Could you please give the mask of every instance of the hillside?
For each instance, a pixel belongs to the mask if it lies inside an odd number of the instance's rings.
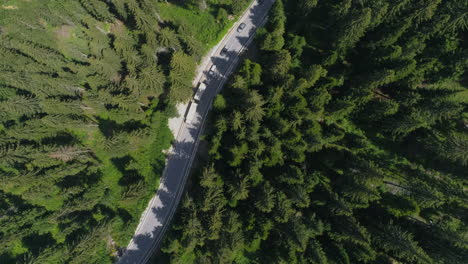
[[[192,82],[197,62],[224,34],[233,22],[227,15],[238,15],[250,1],[205,1],[203,6],[197,2],[133,0],[82,0],[78,1],[38,0],[7,0],[0,3],[0,263],[110,263],[118,248],[126,246],[132,236],[141,214],[158,185],[165,158],[162,151],[170,146],[172,136],[167,126],[167,118],[175,114],[174,105],[192,96]]]

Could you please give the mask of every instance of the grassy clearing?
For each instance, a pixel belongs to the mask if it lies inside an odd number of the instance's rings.
[[[170,21],[177,25],[185,26],[192,35],[204,45],[205,52],[209,50],[209,48],[215,45],[220,38],[221,38],[226,27],[220,23],[218,23],[213,15],[209,12],[203,12],[190,10],[174,4],[158,3],[157,8],[163,20]]]
[[[219,42],[229,29],[237,20],[238,16],[234,16],[230,21],[226,18],[224,22],[217,21],[215,15],[218,8],[209,6],[207,10],[203,11],[197,10],[191,10],[175,4],[167,3],[157,3],[156,5],[162,19],[166,21],[170,21],[176,25],[184,26],[190,32],[194,38],[203,43],[205,53]],[[245,5],[243,9],[245,9],[251,2],[242,2],[241,4]]]

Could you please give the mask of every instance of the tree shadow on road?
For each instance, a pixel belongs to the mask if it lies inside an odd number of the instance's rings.
[[[159,247],[161,242],[173,216],[182,195],[189,167],[189,161],[195,146],[194,141],[186,142],[180,142],[176,141],[171,152],[168,156],[168,162],[166,166],[166,177],[162,178],[155,202],[146,214],[145,219],[149,220],[149,226],[153,229],[133,237],[133,247],[124,251],[122,256],[117,263],[124,264],[145,263]],[[194,139],[199,130],[195,128],[188,129]]]
[[[133,237],[133,245],[131,249],[127,249],[119,260],[118,264],[136,264],[145,263],[158,250],[173,216],[181,199],[185,186],[191,163],[190,158],[194,156],[196,151],[196,144],[195,140],[200,136],[202,123],[202,119],[206,111],[209,111],[209,105],[212,99],[204,97],[198,107],[197,112],[203,114],[191,122],[194,124],[186,124],[190,137],[186,140],[174,142],[172,151],[168,155],[164,174],[153,205],[146,214],[150,214],[144,219],[150,219],[151,230],[140,234]],[[218,67],[226,66],[221,73],[208,81],[210,82],[216,81],[218,84],[227,80],[228,77],[230,60],[234,60],[239,54],[234,51],[228,51],[222,56],[211,57],[212,63]],[[249,33],[249,37],[237,37],[240,42],[245,45],[248,41],[250,36],[255,33],[255,29],[261,25],[263,18],[254,19],[260,11],[264,9],[266,5],[271,5],[272,1],[266,1],[262,4],[251,7],[251,17],[254,26]],[[206,70],[204,75],[209,76]]]

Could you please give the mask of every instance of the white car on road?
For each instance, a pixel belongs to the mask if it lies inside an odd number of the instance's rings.
[[[242,32],[243,30],[246,26],[246,24],[245,23],[241,23],[238,28],[237,30],[238,32]]]
[[[223,55],[227,53],[228,51],[227,45],[226,44],[220,52],[220,55]]]
[[[208,76],[214,77],[216,73],[217,67],[216,69],[216,65],[213,64],[210,68],[208,74],[210,75]]]

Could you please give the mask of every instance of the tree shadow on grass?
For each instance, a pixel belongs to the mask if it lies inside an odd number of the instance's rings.
[[[97,183],[102,177],[102,172],[99,171],[91,173],[85,170],[83,170],[76,174],[66,176],[56,183],[56,185],[62,189],[66,189],[71,188],[77,186],[93,185]]]
[[[128,167],[134,160],[131,156],[127,155],[126,156],[118,158],[112,158],[111,161],[117,169],[121,172],[123,176],[119,179],[118,184],[122,186],[127,186],[138,183],[138,182],[143,181],[144,181],[144,177],[139,173],[137,169],[128,169]]]
[[[28,250],[28,251],[35,255],[36,255],[43,249],[53,245],[57,242],[56,241],[53,237],[51,233],[37,234],[39,233],[34,233],[29,235],[22,238],[22,245],[29,249]]]
[[[127,223],[134,218],[132,216],[126,209],[121,208],[117,208],[117,215],[121,218],[124,223]]]
[[[130,132],[134,130],[139,129],[146,127],[146,126],[139,121],[131,120],[121,124],[118,123],[113,120],[109,119],[105,119],[98,117],[97,118],[97,119],[99,123],[99,128],[106,138],[110,138],[111,137],[117,132]]]

